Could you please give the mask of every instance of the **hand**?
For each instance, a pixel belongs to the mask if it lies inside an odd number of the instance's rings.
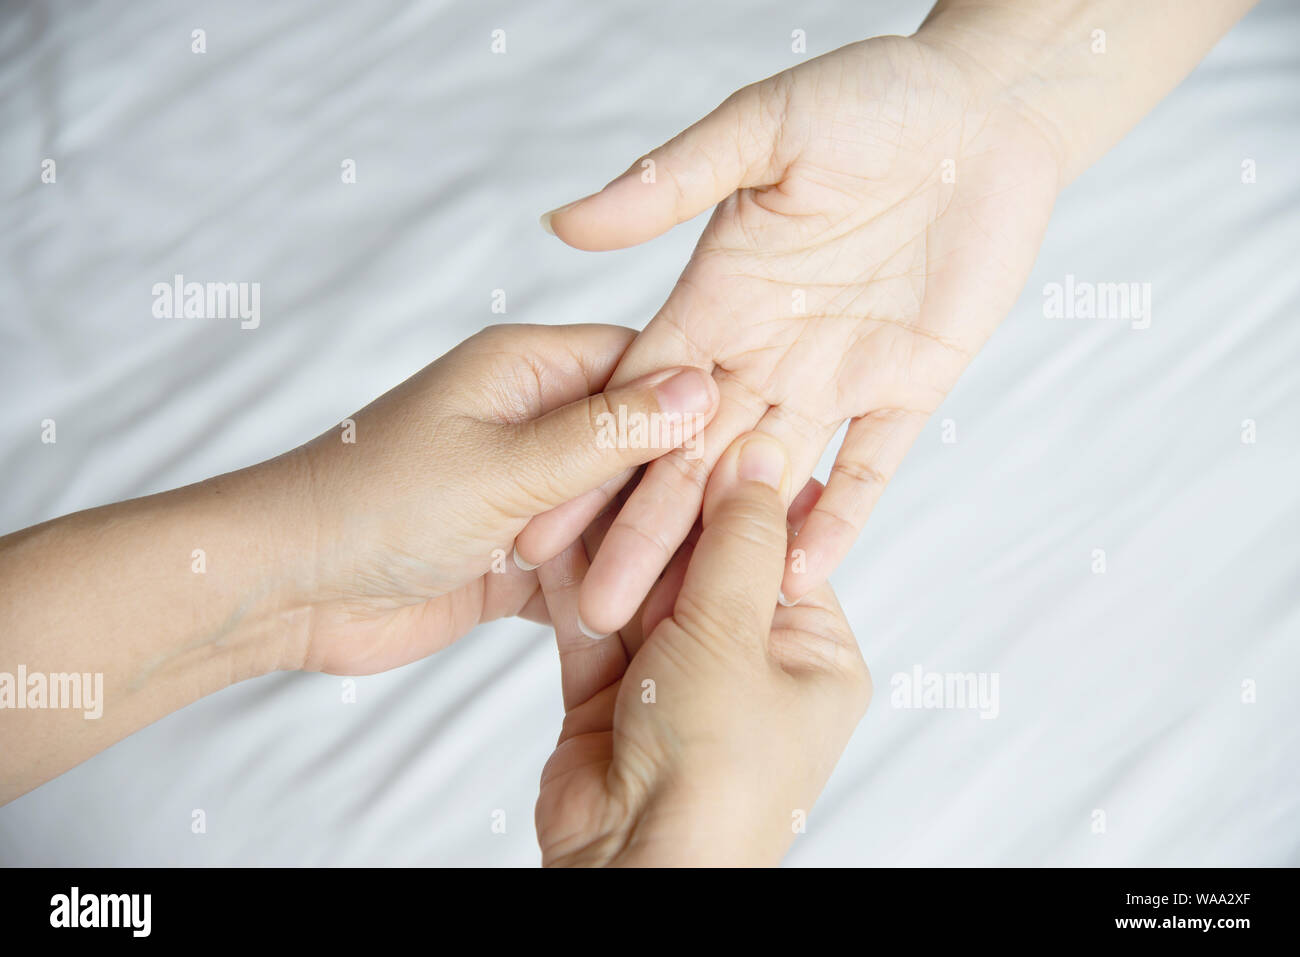
[[[777,864],[792,840],[798,813],[808,814],[870,699],[870,678],[856,642],[828,585],[817,587],[796,608],[776,607],[787,538],[785,500],[791,475],[783,448],[771,438],[757,433],[729,447],[713,471],[704,500],[703,528],[693,548],[684,551],[649,603],[655,606],[667,588],[668,604],[658,616],[648,606],[645,632],[638,626],[596,642],[581,634],[577,619],[577,585],[585,568],[585,548],[579,541],[538,571],[559,642],[566,715],[557,748],[544,769],[535,817],[545,865],[644,865]]]
[[[610,249],[642,242],[720,202],[677,286],[620,363],[611,382],[621,383],[663,367],[691,365],[713,371],[722,397],[716,417],[701,437],[698,458],[670,454],[650,466],[609,530],[581,589],[580,612],[587,631],[603,634],[624,626],[692,525],[709,473],[735,436],[753,428],[775,437],[789,450],[794,489],[810,476],[830,438],[846,419],[851,421],[825,490],[797,541],[801,561],[788,562],[781,587],[784,600],[797,601],[819,584],[845,555],[918,432],[1016,299],[1028,275],[1056,195],[1059,172],[1052,139],[1012,103],[990,94],[988,78],[917,37],[883,37],[846,47],[742,90],[598,193],[549,216],[556,236],[580,249]],[[517,540],[520,553],[533,562],[555,556],[605,505],[614,490],[608,486],[533,521]]]
[[[713,381],[697,369],[662,371],[599,395],[633,334],[620,326],[555,326],[495,326],[473,337],[354,416],[354,443],[344,443],[336,430],[300,449],[312,477],[316,564],[299,601],[309,609],[309,636],[301,665],[308,669],[350,674],[382,671],[424,656],[448,644],[481,621],[518,614],[546,621],[536,575],[511,560],[514,538],[531,516],[612,480],[623,481],[635,467],[690,439],[709,420],[718,399]],[[598,440],[602,414],[623,407],[629,421],[676,415],[683,428],[650,430],[635,448]]]
[[[239,680],[298,667],[357,675],[391,668],[436,651],[482,620],[515,613],[546,619],[536,575],[510,560],[513,539],[531,516],[612,480],[620,483],[634,467],[692,439],[717,404],[716,386],[700,370],[668,370],[599,394],[634,334],[623,328],[590,325],[565,327],[502,326],[482,332],[355,415],[346,426],[276,459],[175,490],[68,515],[0,538],[0,672],[86,675],[82,707],[9,711],[0,725],[0,804],[21,794],[156,719]],[[605,412],[622,413],[626,434],[607,428]]]

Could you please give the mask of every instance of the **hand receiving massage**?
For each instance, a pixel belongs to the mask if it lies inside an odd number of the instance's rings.
[[[616,385],[666,366],[695,366],[712,372],[721,392],[717,414],[700,439],[702,455],[671,454],[653,463],[622,507],[591,567],[578,602],[585,630],[594,636],[613,631],[628,621],[694,523],[710,470],[738,434],[755,428],[776,438],[790,451],[794,491],[800,489],[840,425],[850,423],[824,491],[793,547],[781,587],[785,601],[798,601],[827,576],[846,554],[919,431],[1012,306],[1028,276],[1057,194],[1182,79],[1254,0],[1046,3],[1035,0],[940,0],[915,36],[875,38],[834,51],[743,89],[597,193],[543,216],[544,225],[566,243],[584,250],[609,250],[644,242],[718,204],[677,286],[623,359],[612,380]],[[619,483],[612,483],[531,522],[517,543],[524,562],[541,562],[558,553],[606,505]]]
[[[32,707],[0,710],[0,803],[16,797],[171,711],[244,678],[292,668],[357,675],[393,668],[442,649],[480,622],[513,614],[557,623],[567,712],[562,737],[544,777],[537,822],[546,861],[558,863],[777,863],[792,835],[792,815],[808,813],[865,706],[871,686],[858,647],[830,590],[823,587],[798,609],[777,609],[777,592],[786,542],[788,467],[782,446],[766,436],[742,438],[714,473],[698,543],[675,581],[666,578],[647,606],[646,625],[599,644],[578,636],[572,593],[584,548],[580,541],[537,573],[509,561],[515,537],[529,519],[669,450],[603,441],[602,412],[679,418],[684,441],[718,404],[712,380],[699,370],[664,370],[601,393],[634,334],[619,327],[588,325],[565,327],[502,326],[480,333],[364,409],[339,429],[269,462],[174,491],[71,515],[0,538],[0,673],[36,676],[103,673],[101,716],[87,721],[82,711]]]

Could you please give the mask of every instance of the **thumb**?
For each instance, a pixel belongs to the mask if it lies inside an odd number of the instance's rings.
[[[783,85],[772,78],[737,91],[707,116],[637,162],[599,192],[541,216],[542,226],[567,244],[584,250],[607,250],[636,245],[654,237],[712,207],[740,188],[770,185],[780,180],[781,171],[774,159],[779,132]]]
[[[731,637],[747,645],[763,647],[771,629],[785,563],[787,536],[785,499],[790,476],[787,452],[780,442],[765,433],[753,432],[734,441],[712,471],[705,494],[702,517],[703,530],[692,554],[672,615],[679,626],[703,639]]]
[[[523,503],[528,518],[560,505],[599,487],[616,476],[682,446],[693,448],[693,440],[710,421],[718,405],[719,390],[711,375],[699,368],[678,368],[661,371],[599,394],[580,399],[536,419],[507,427],[509,431],[504,456],[516,494],[510,500]]]

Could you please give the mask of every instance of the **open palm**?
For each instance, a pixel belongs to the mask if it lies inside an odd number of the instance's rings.
[[[549,225],[561,239],[582,249],[608,249],[639,243],[719,203],[677,287],[619,364],[614,383],[666,366],[692,364],[714,371],[722,401],[694,456],[680,451],[653,462],[610,528],[582,589],[580,612],[586,631],[608,633],[627,622],[695,521],[708,473],[734,436],[754,428],[780,438],[790,452],[794,490],[800,488],[841,424],[850,423],[827,485],[791,552],[782,591],[796,601],[824,579],[845,555],[918,432],[1017,298],[1031,267],[1057,191],[1057,166],[1047,138],[1011,105],[983,101],[969,72],[915,38],[883,37],[846,47],[739,91],[703,120],[638,163],[602,191],[553,214]],[[607,503],[607,488],[535,520],[516,543],[534,561],[556,553]]]

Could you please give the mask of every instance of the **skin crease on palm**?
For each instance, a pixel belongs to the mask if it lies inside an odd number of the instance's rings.
[[[1056,195],[1060,173],[1049,136],[1010,104],[981,102],[978,84],[947,55],[915,38],[883,37],[852,45],[741,90],[709,116],[648,156],[654,170],[640,160],[601,192],[553,213],[548,225],[561,240],[582,250],[612,249],[640,243],[718,204],[679,283],[615,370],[614,384],[669,366],[693,365],[713,371],[721,396],[719,411],[700,439],[701,455],[670,454],[650,465],[607,533],[582,586],[579,608],[584,630],[594,638],[627,623],[695,521],[705,482],[719,455],[737,435],[754,428],[778,438],[790,453],[794,489],[802,488],[839,426],[850,421],[827,485],[787,558],[781,598],[795,602],[823,581],[846,554],[919,431],[1012,305],[1028,277]],[[526,565],[555,556],[608,503],[609,486],[535,519],[515,543]]]

